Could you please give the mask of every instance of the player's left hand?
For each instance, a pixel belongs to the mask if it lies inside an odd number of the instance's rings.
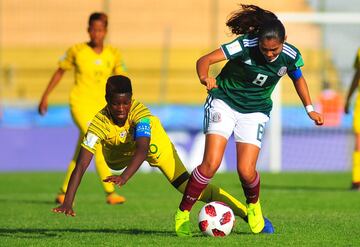
[[[315,111],[311,111],[313,112],[309,112],[308,114],[310,118],[314,121],[316,125],[323,125],[324,122],[323,115]]]
[[[126,182],[126,180],[119,175],[111,175],[113,176],[108,176],[107,178],[102,181],[106,182],[110,182],[115,184],[119,186],[119,187],[125,184]]]

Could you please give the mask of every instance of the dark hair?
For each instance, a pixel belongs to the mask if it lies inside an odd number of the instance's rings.
[[[259,36],[259,40],[270,39],[274,38],[279,40],[280,42],[284,42],[285,38],[285,29],[283,25],[276,15],[270,11],[266,10],[254,5],[247,5],[241,4],[241,9],[233,13],[227,21],[226,24],[230,29],[232,33],[237,35],[250,34],[254,34]]]
[[[88,21],[88,23],[89,27],[92,23],[94,21],[98,20],[103,22],[106,28],[108,25],[108,17],[105,13],[101,12],[95,12],[91,14]]]
[[[128,94],[132,95],[132,88],[131,81],[128,77],[120,75],[114,75],[116,76],[112,76],[107,79],[106,88],[106,99],[110,99],[108,98],[113,94]]]

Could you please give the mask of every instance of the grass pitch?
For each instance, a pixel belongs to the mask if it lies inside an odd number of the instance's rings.
[[[262,182],[261,197],[263,212],[273,223],[276,233],[272,235],[253,235],[246,224],[238,217],[233,232],[226,238],[212,238],[203,236],[198,229],[196,217],[202,203],[197,203],[193,209],[191,217],[195,236],[191,238],[178,238],[174,231],[173,215],[182,196],[169,185],[160,173],[138,174],[118,191],[128,199],[124,205],[109,206],[105,202],[105,197],[95,173],[87,172],[77,193],[74,209],[78,215],[74,218],[52,213],[51,209],[56,206],[53,201],[64,175],[63,171],[51,173],[0,173],[0,246],[220,246],[360,246],[360,192],[349,191],[350,173],[283,173],[277,174],[261,173]],[[224,173],[216,175],[213,181],[244,202],[244,198],[236,173]]]

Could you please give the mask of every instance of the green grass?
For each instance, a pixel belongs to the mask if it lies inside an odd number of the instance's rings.
[[[274,174],[262,173],[262,185],[261,196],[263,211],[273,222],[276,232],[272,235],[254,235],[250,233],[248,226],[239,218],[231,235],[225,238],[212,238],[202,236],[196,225],[196,215],[203,203],[196,204],[192,212],[191,218],[195,235],[193,238],[177,238],[173,230],[173,215],[182,196],[170,186],[161,174],[157,173],[146,174],[138,173],[120,192],[129,200],[123,205],[110,206],[104,203],[105,198],[96,175],[90,172],[85,175],[77,195],[75,209],[77,216],[73,218],[55,214],[50,211],[55,205],[53,201],[64,174],[55,173],[0,173],[0,246],[196,246],[360,246],[360,193],[348,190],[350,178],[349,173],[288,173]],[[216,174],[213,182],[221,186],[243,201],[242,191],[236,173]]]

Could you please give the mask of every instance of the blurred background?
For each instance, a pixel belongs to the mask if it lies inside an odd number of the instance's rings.
[[[202,130],[202,106],[207,94],[205,89],[198,81],[195,69],[195,62],[202,55],[235,38],[224,24],[232,11],[238,10],[240,3],[257,5],[276,13],[285,25],[289,43],[294,44],[301,52],[305,63],[303,73],[307,81],[315,107],[325,115],[326,127],[315,127],[308,117],[289,78],[282,79],[273,97],[275,104],[271,122],[267,129],[258,167],[265,171],[349,171],[353,146],[352,125],[352,115],[343,115],[343,102],[354,72],[353,65],[357,49],[360,45],[360,2],[356,0],[339,1],[335,0],[279,0],[267,1],[199,0],[195,1],[137,0],[128,1],[118,0],[77,0],[76,4],[71,0],[0,0],[0,171],[65,170],[71,158],[77,135],[77,130],[71,119],[68,106],[68,94],[74,82],[72,72],[68,72],[58,86],[50,95],[50,110],[44,118],[37,114],[37,105],[45,88],[57,66],[58,60],[72,44],[88,41],[87,24],[89,14],[95,11],[105,11],[109,16],[109,32],[106,41],[120,49],[133,83],[135,97],[149,106],[153,113],[159,116],[188,168],[192,169],[201,161],[204,141]],[[231,137],[221,168],[224,172],[235,170],[234,143]],[[217,75],[222,66],[213,66],[211,74]],[[143,166],[142,171],[150,171],[149,166]]]

